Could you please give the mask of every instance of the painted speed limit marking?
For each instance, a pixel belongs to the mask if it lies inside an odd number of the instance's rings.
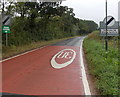
[[[58,69],[64,68],[65,67],[71,64],[75,58],[76,56],[76,52],[72,49],[64,49],[62,50],[53,56],[52,61],[51,59],[51,64],[53,68]]]

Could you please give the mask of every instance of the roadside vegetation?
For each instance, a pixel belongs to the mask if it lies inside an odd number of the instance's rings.
[[[71,38],[78,37],[76,36],[72,37],[64,38],[60,39],[56,39],[48,41],[43,41],[33,42],[27,45],[20,46],[16,46],[12,45],[13,46],[6,46],[8,47],[4,46],[3,48],[5,48],[1,51],[3,51],[2,54],[2,58],[4,59],[18,54],[23,53],[27,51],[28,51],[39,48],[45,46],[53,44],[57,42],[58,42]]]
[[[87,61],[88,67],[90,71],[90,73],[93,77],[94,76],[97,89],[100,91],[101,95],[120,95],[119,93],[120,93],[119,81],[120,79],[119,73],[118,70],[119,72],[119,68],[118,66],[119,62],[118,57],[119,57],[118,48],[118,42],[117,40],[116,47],[114,47],[113,41],[113,37],[109,37],[109,48],[107,52],[106,53],[105,48],[103,44],[103,40],[100,35],[99,37],[99,33],[100,32],[96,31],[92,33],[88,35],[88,36],[84,41],[84,51]],[[118,38],[117,36],[116,40]]]
[[[8,44],[6,47],[6,34],[4,33],[2,33],[2,38],[3,56],[9,53],[7,52],[12,50],[10,49],[15,49],[18,47],[22,47],[20,48],[24,49],[23,47],[28,45],[28,48],[30,44],[34,45],[31,47],[36,48],[34,46],[39,43],[45,41],[45,42],[50,41],[57,39],[59,39],[76,36],[76,35],[80,35],[87,34],[97,29],[97,24],[93,21],[85,20],[81,20],[77,18],[75,18],[75,14],[73,13],[73,9],[66,6],[61,6],[55,2],[53,3],[54,7],[53,5],[52,7],[50,2],[18,2],[13,0],[13,3],[11,0],[11,2],[4,0],[4,3],[2,4],[1,8],[3,13],[7,15],[11,15],[12,16],[11,31],[13,33],[9,33],[8,36]],[[16,51],[18,54],[17,50]]]

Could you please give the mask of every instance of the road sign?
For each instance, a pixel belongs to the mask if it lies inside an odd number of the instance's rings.
[[[107,29],[107,36],[119,36],[119,33],[118,29]],[[101,29],[101,31],[100,36],[106,36],[106,29]]]
[[[2,29],[2,33],[11,33],[10,28],[9,26],[3,26]]]
[[[2,17],[2,21],[3,25],[9,25],[10,27],[11,21],[11,15],[4,15],[3,13]]]
[[[114,25],[110,26],[107,27],[107,36],[119,36],[119,31],[118,30],[119,26],[119,22],[117,21],[115,21]],[[100,36],[106,36],[106,24],[103,22],[105,21],[101,22],[100,23]]]
[[[115,21],[114,25],[110,26],[107,26],[107,29],[118,29],[119,23],[118,21]],[[102,22],[101,20],[100,25],[100,29],[106,29],[106,25],[103,20]]]
[[[105,24],[106,25],[107,24],[107,26],[113,26],[115,24],[115,20],[114,17],[110,16],[106,16],[108,17],[103,20],[103,21]],[[106,23],[106,19],[107,19],[107,23]]]

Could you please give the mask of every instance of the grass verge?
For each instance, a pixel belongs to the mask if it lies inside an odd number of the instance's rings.
[[[119,90],[118,81],[120,78],[118,71],[118,48],[113,48],[113,47],[110,40],[109,51],[108,49],[107,53],[103,47],[102,38],[100,37],[98,32],[94,32],[92,33],[84,40],[84,44],[83,45],[84,51],[86,58],[89,70],[90,70],[90,74],[94,76],[95,78],[96,86],[100,92],[102,96],[103,95],[119,95]]]
[[[18,47],[14,46],[8,46],[10,47],[3,46],[2,49],[2,59],[4,59],[18,54],[23,53],[27,51],[42,47],[48,45],[58,42],[62,41],[63,40],[69,39],[70,38],[74,38],[72,37],[67,37],[69,38],[57,39],[49,41],[45,41],[35,42],[27,45],[21,46],[16,46]],[[76,35],[75,37],[77,37]]]

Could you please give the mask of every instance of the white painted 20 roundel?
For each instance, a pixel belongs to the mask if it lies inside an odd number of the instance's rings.
[[[64,49],[62,50],[56,54],[55,54],[51,60],[51,66],[56,69],[60,69],[65,67],[71,64],[74,60],[76,56],[76,52],[72,49]],[[57,62],[56,60],[60,61],[61,60],[65,60],[61,63]]]

